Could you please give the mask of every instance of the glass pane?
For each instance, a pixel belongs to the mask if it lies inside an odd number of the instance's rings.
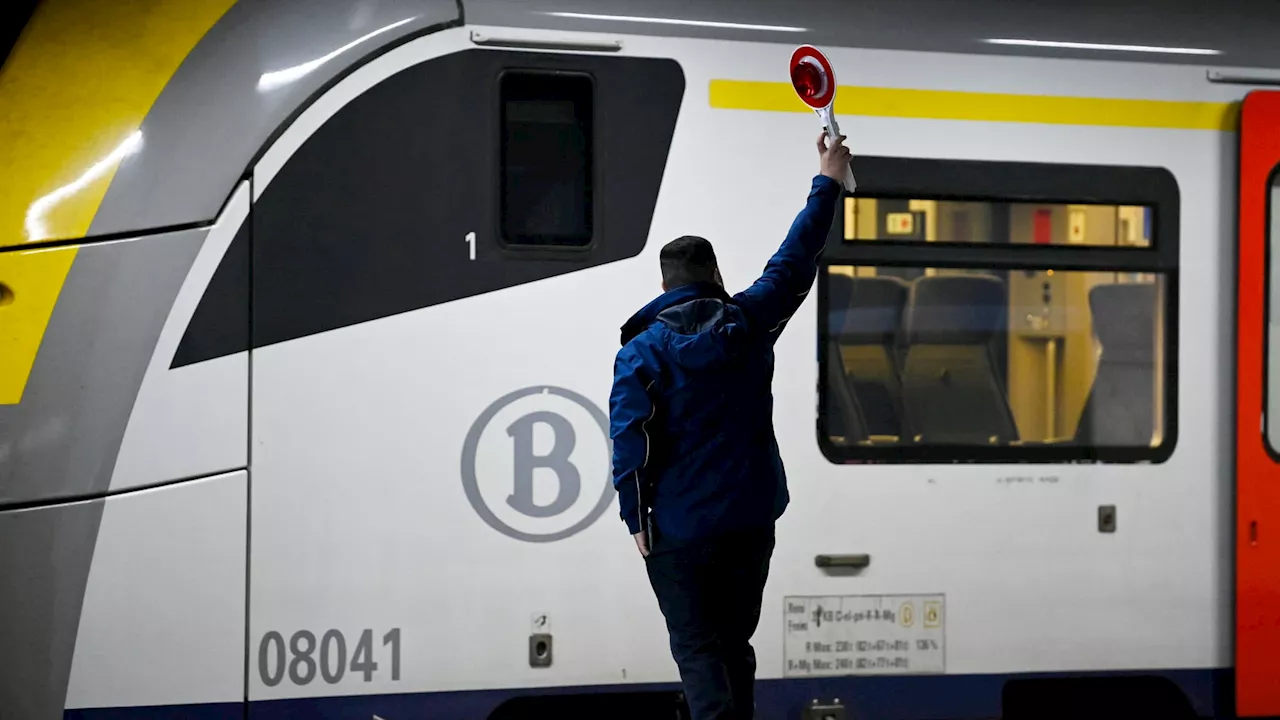
[[[589,76],[509,73],[502,77],[502,226],[505,243],[524,245],[585,246],[592,240],[592,82]]]
[[[822,430],[835,446],[854,447],[865,445],[1076,446],[1087,459],[1089,446],[1156,448],[1164,441],[1164,277],[1137,273],[1036,270],[997,271],[918,268],[830,266],[824,287],[827,309],[827,374],[822,380]]]
[[[1280,338],[1280,265],[1276,261],[1277,250],[1276,243],[1280,241],[1280,214],[1275,211],[1280,198],[1280,173],[1273,174],[1269,195],[1268,260],[1268,288],[1266,367],[1266,409],[1264,415],[1264,426],[1268,444],[1274,454],[1280,451],[1280,354],[1277,350]]]
[[[1148,247],[1152,245],[1151,208],[1135,206],[966,201],[845,197],[844,238],[848,241],[890,241],[960,243],[1070,245],[1125,247]]]

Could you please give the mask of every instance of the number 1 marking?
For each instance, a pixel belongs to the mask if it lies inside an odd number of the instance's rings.
[[[464,240],[469,244],[469,259],[473,262],[476,258],[476,232],[468,232]]]
[[[393,682],[400,680],[400,632],[399,628],[394,628],[383,637],[383,646],[390,644],[392,652],[392,669],[391,673]]]

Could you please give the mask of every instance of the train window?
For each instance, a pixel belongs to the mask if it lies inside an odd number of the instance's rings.
[[[1267,442],[1273,454],[1280,454],[1280,344],[1280,309],[1280,263],[1276,262],[1277,251],[1276,244],[1280,239],[1280,166],[1272,174],[1268,198],[1268,248],[1267,317],[1266,372],[1266,409],[1264,415],[1264,425]]]
[[[500,78],[501,114],[501,224],[503,241],[509,246],[582,247],[589,245],[593,237],[593,129],[594,85],[591,77],[581,73],[508,71]]]
[[[1177,187],[1164,170],[874,158],[855,159],[859,196],[845,198],[844,221],[834,226],[818,281],[820,324],[818,435],[824,454],[834,462],[1161,462],[1171,454],[1176,438]]]
[[[866,241],[964,243],[1006,242],[1015,244],[1147,247],[1151,245],[1151,209],[1147,207],[1085,204],[956,201],[895,198],[882,199],[845,197],[845,241]]]

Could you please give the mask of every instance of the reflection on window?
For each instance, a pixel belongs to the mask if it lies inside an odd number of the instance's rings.
[[[896,241],[917,242],[1151,247],[1153,209],[1132,206],[924,200],[846,197],[844,212],[844,238],[848,241]]]
[[[1162,276],[1142,273],[1034,270],[992,271],[835,265],[827,267],[826,296],[827,318],[826,377],[822,378],[821,428],[833,447],[887,446],[1076,446],[1087,459],[1089,447],[1156,448],[1163,442],[1164,346],[1164,281]]]
[[[588,75],[508,72],[500,80],[502,129],[501,156],[501,210],[503,239],[508,245],[585,246],[591,243],[593,232],[592,179],[593,83]]]

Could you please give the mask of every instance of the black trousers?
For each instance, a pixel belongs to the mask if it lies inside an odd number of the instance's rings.
[[[762,595],[774,546],[774,529],[770,529],[726,536],[666,550],[659,547],[646,560],[648,575],[668,627],[671,650],[678,667],[693,720],[751,720],[754,716],[755,653],[750,643],[760,617]]]

